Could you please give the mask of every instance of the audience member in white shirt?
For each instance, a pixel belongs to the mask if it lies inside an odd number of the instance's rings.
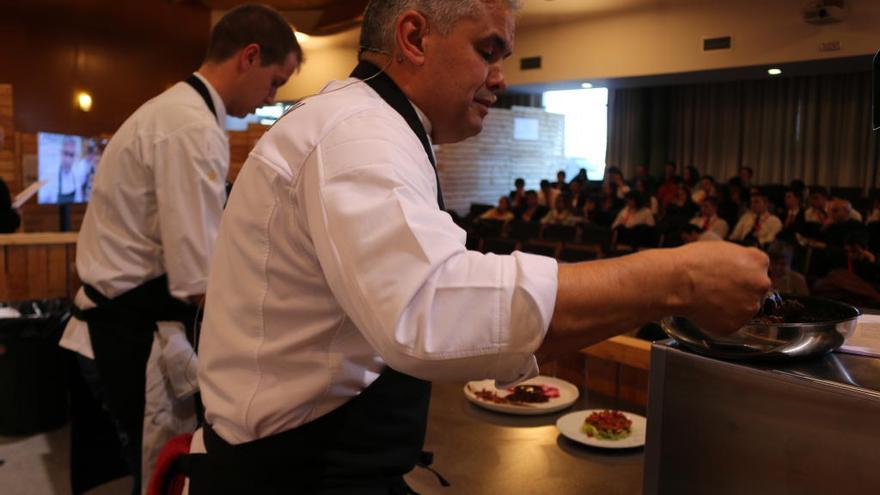
[[[645,207],[642,196],[637,191],[629,191],[625,197],[625,206],[618,214],[612,225],[612,229],[619,227],[628,228],[632,228],[641,225],[655,226],[655,220],[653,214],[649,208]]]
[[[706,199],[710,197],[717,198],[717,192],[715,180],[712,176],[706,175],[699,181],[699,187],[691,194],[691,199],[695,204],[700,205]]]
[[[750,200],[751,206],[750,211],[746,212],[740,219],[730,237],[730,240],[739,242],[750,243],[755,242],[759,245],[765,245],[775,240],[776,236],[782,229],[782,223],[779,218],[768,212],[768,202],[766,196],[759,191],[753,191]]]
[[[690,221],[690,223],[700,228],[701,232],[711,231],[718,235],[721,239],[726,238],[729,231],[729,226],[726,221],[717,215],[718,201],[716,197],[707,197],[700,205],[701,214]]]
[[[682,229],[681,235],[682,241],[686,244],[699,241],[723,241],[723,239],[715,232],[711,230],[703,231],[697,226],[693,224],[687,224]]]

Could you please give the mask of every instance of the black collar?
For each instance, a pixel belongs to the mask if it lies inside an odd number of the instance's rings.
[[[437,199],[440,209],[445,209],[434,157],[426,131],[415,109],[406,96],[393,80],[378,67],[370,62],[361,61],[350,76],[363,80],[390,106],[403,117],[411,129],[419,139],[434,170],[437,183]]]
[[[213,101],[213,100],[207,87],[201,79],[194,74],[192,74],[184,81],[188,84],[200,95],[215,118],[216,121],[217,115]]]

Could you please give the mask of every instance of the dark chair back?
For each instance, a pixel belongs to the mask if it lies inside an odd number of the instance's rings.
[[[510,254],[516,249],[517,241],[512,239],[498,238],[483,238],[481,245],[481,251],[484,253],[492,253],[502,255]]]
[[[525,241],[539,238],[541,228],[541,224],[534,222],[528,222],[517,220],[510,224],[509,231],[509,237],[513,238],[520,241]]]
[[[527,253],[536,254],[555,258],[560,247],[559,243],[549,243],[545,241],[530,241],[522,244],[520,250]]]
[[[574,240],[576,232],[576,228],[574,226],[550,224],[545,224],[541,231],[541,239],[546,240],[569,242]]]

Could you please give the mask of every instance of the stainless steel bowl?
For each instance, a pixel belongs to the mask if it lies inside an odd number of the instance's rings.
[[[704,331],[684,317],[669,317],[662,320],[661,325],[665,333],[684,346],[698,353],[722,359],[738,360],[761,359],[790,359],[825,354],[841,346],[845,340],[855,329],[860,311],[853,306],[823,298],[783,295],[783,299],[794,299],[805,305],[805,323],[751,324],[742,327],[735,333],[725,336],[718,336]]]

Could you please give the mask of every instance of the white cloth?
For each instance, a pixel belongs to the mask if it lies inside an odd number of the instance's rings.
[[[178,322],[158,322],[157,329],[148,361],[145,382],[145,400],[141,462],[142,486],[142,493],[146,494],[152,473],[161,450],[170,439],[179,434],[195,432],[197,425],[197,417],[193,395],[198,391],[197,378],[197,359],[192,347],[186,337],[184,325]]]
[[[760,244],[767,244],[773,241],[781,230],[783,226],[781,220],[777,217],[769,213],[763,213],[761,221],[756,237]],[[742,241],[752,232],[758,216],[752,211],[747,211],[740,219],[735,227],[733,232],[729,238],[733,241]]]
[[[632,228],[639,225],[655,226],[655,222],[653,214],[650,208],[644,207],[634,212],[625,207],[619,212],[612,225],[611,229],[621,226],[628,228]]]
[[[426,380],[460,381],[487,377],[510,383],[538,374],[534,353],[545,337],[555,303],[558,264],[553,259],[521,253],[503,256],[466,251],[466,234],[438,207],[435,174],[421,144],[402,118],[367,85],[351,79],[330,83],[323,94],[310,98],[277,122],[258,142],[239,176],[223,218],[212,264],[199,351],[199,380],[208,423],[228,442],[236,444],[287,430],[320,417],[347,402],[375,380],[386,364],[399,371]],[[431,124],[418,112],[428,130]]]
[[[726,238],[729,231],[729,225],[725,220],[714,214],[709,220],[709,225],[707,231],[711,231],[713,232],[722,239]],[[706,219],[704,216],[697,216],[689,222],[703,230]]]
[[[226,118],[222,99],[204,78],[218,114],[216,120],[198,93],[183,81],[144,104],[127,119],[108,143],[96,171],[92,194],[77,243],[77,271],[82,281],[91,285],[109,299],[167,272],[171,294],[180,299],[205,292],[210,257],[225,199],[225,181],[229,164],[228,140],[221,124]]]

